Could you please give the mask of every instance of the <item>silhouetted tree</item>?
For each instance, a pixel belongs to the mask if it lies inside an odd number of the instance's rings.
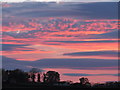
[[[2,82],[7,82],[8,80],[8,74],[3,68],[2,70]]]
[[[49,71],[45,74],[44,75],[44,79],[43,77],[44,80],[43,81],[47,83],[55,83],[60,81],[60,74],[57,72],[53,71]]]
[[[40,79],[41,76],[39,72],[37,78],[38,76],[38,80],[36,81],[41,82]]]
[[[69,80],[65,81],[70,84],[73,84],[73,81]]]
[[[83,86],[87,86],[90,87],[91,85],[88,79],[89,78],[85,78],[83,77],[78,80],[80,80],[80,84]]]
[[[15,82],[13,83],[18,82],[28,82],[28,79],[29,77],[28,73],[25,72],[19,69],[14,69],[16,70],[7,70],[6,72],[8,75],[8,81],[11,82]]]
[[[120,86],[120,82],[106,82],[105,85],[107,87],[114,88],[115,87],[119,87]]]
[[[32,68],[30,71],[31,75],[30,73],[30,76],[32,80],[32,82],[36,82],[35,81],[36,76],[37,78],[37,81],[40,82],[40,76],[41,78],[40,72],[41,74],[42,70],[37,68]],[[37,74],[37,76],[35,75]]]
[[[46,81],[47,78],[45,73],[43,73],[43,82],[47,82]]]
[[[35,74],[33,72],[31,76],[32,82],[35,82]]]

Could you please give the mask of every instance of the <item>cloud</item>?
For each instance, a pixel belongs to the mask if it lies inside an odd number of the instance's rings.
[[[109,2],[93,3],[87,3],[83,4],[79,3],[67,3],[61,4],[51,3],[53,4],[49,3],[34,3],[30,2],[32,3],[21,3],[17,4],[15,3],[14,2],[13,7],[7,8],[3,8],[3,14],[5,14],[5,13],[9,15],[21,17],[45,17],[66,16],[79,16],[88,18],[92,19],[90,18],[97,18],[95,19],[102,18],[106,19],[110,18],[109,19],[113,18],[116,19],[114,18],[118,19],[117,18],[118,13],[117,15],[118,10],[117,12],[118,7],[117,2]],[[13,9],[14,11],[14,12],[12,11]]]
[[[18,44],[1,44],[2,50],[3,51],[34,51],[36,49],[26,47],[24,47],[29,45],[27,44],[22,45]]]
[[[24,70],[28,70],[28,68],[26,67],[28,64],[28,62],[22,61],[18,61],[14,59],[3,56],[0,56],[2,59],[2,68],[9,70],[10,69],[17,69],[18,68]]]
[[[117,12],[118,7],[118,3],[116,2],[117,3],[109,2],[110,3],[105,2],[99,3],[101,2],[97,3],[93,3],[83,4],[79,6],[82,7],[82,10],[88,12],[83,14],[91,18],[108,18],[106,19],[110,18],[108,19],[113,18],[117,18],[118,16],[118,10]]]
[[[64,67],[65,68],[77,68],[75,69],[80,68],[78,69],[83,68],[98,67],[108,67],[117,66],[118,65],[118,61],[116,60],[110,60],[104,59],[106,60],[102,59],[40,59],[42,60],[35,61],[34,64],[36,66],[47,67],[45,66],[49,67],[58,68],[56,67],[60,68]]]
[[[116,38],[116,39],[120,37],[118,36],[120,32],[117,30],[110,32],[101,34],[93,35],[88,39],[112,39]]]
[[[79,73],[65,73],[62,75],[71,76],[93,76],[91,74],[87,74]]]
[[[21,45],[9,44],[1,44],[2,50],[5,51],[10,51],[15,48],[25,46],[27,45]]]
[[[26,66],[30,66],[42,68],[64,68],[79,69],[98,69],[96,68],[101,69],[99,68],[103,69],[106,69],[108,67],[114,67],[118,66],[118,61],[116,60],[112,60],[104,59],[106,60],[102,59],[63,59],[65,58],[61,59],[42,59],[35,61],[18,61],[14,59],[5,57],[2,57],[3,63],[3,68],[8,68],[6,69],[10,68],[8,69],[13,68],[22,68],[26,69]],[[24,67],[21,66],[23,65]]]
[[[64,55],[77,56],[95,56],[99,55],[104,56],[109,56],[109,57],[113,56],[117,57],[119,53],[116,51],[93,51],[89,52],[81,52],[69,53],[62,54]]]
[[[71,76],[120,76],[120,74],[91,74],[79,73],[65,73],[62,75]]]
[[[98,41],[45,41],[48,42],[55,42],[68,43],[105,43],[118,42],[118,40],[102,40]]]

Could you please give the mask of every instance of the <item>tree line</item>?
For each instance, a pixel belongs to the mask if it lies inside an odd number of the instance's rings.
[[[74,83],[71,81],[60,81],[60,74],[58,72],[54,71],[49,71],[45,73],[43,73],[40,69],[34,68],[32,68],[29,72],[25,72],[19,69],[11,70],[6,70],[2,69],[2,78],[3,86],[10,84],[23,83],[32,83],[41,85],[45,86],[43,85],[59,86],[76,87],[82,87],[80,88],[86,87],[88,88],[97,87],[95,88],[99,87],[97,88],[102,87],[110,87],[108,88],[112,87],[115,88],[120,86],[120,82],[107,82],[103,84],[97,83],[93,85],[91,85],[91,84],[88,79],[88,78],[83,77],[79,78],[79,83]]]

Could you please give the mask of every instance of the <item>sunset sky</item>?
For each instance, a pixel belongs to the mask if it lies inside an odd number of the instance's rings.
[[[62,3],[56,4],[58,3],[37,3],[31,2],[27,3],[2,3],[2,14],[3,12],[2,20],[3,18],[2,27],[2,53],[1,57],[3,58],[3,68],[8,69],[12,69],[19,68],[25,70],[29,70],[32,68],[38,68],[42,69],[46,71],[52,70],[57,71],[61,74],[61,80],[71,80],[77,82],[80,77],[88,77],[91,82],[117,81],[118,79],[118,49],[118,21],[117,2],[87,3]],[[15,0],[8,0],[13,1]],[[113,0],[108,0],[111,1]]]

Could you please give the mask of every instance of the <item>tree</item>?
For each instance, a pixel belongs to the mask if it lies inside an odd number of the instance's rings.
[[[79,79],[80,81],[80,83],[81,85],[90,87],[91,85],[89,82],[88,78],[85,78],[83,77]]]
[[[47,82],[46,81],[47,78],[45,73],[43,73],[43,82]]]
[[[47,83],[55,83],[60,81],[60,74],[57,72],[53,71],[49,71],[45,74],[44,75],[43,81]]]
[[[2,70],[2,82],[7,82],[8,78],[8,74],[3,68]]]
[[[32,82],[36,82],[35,81],[36,76],[37,78],[37,81],[40,82],[40,79],[42,70],[37,68],[32,68],[30,71],[30,76],[32,80]],[[37,74],[37,76],[35,75]]]
[[[40,80],[41,76],[39,72],[37,76],[38,78],[38,80],[36,81],[41,82]]]
[[[29,77],[28,73],[25,72],[19,69],[14,69],[16,70],[8,70],[6,71],[8,75],[8,78],[9,82],[28,82],[28,77]]]
[[[35,82],[35,74],[33,72],[31,75],[32,82]]]

